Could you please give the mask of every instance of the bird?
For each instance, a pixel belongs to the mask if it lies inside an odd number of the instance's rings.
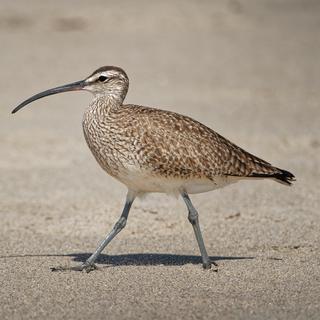
[[[99,255],[111,241],[126,225],[130,209],[136,197],[152,192],[178,195],[184,200],[188,213],[188,219],[192,226],[202,259],[202,265],[205,270],[218,265],[208,257],[199,222],[199,215],[191,200],[189,195],[211,191],[245,179],[272,179],[289,187],[296,178],[291,172],[278,168],[246,151],[203,124],[189,117],[173,112],[156,108],[124,103],[129,87],[129,79],[126,73],[122,68],[114,66],[104,66],[99,68],[83,80],[56,87],[39,93],[20,103],[11,113],[14,113],[34,101],[50,95],[71,91],[87,91],[93,93],[93,99],[85,111],[82,122],[85,139],[90,150],[102,169],[127,187],[127,192],[124,208],[118,221],[89,258],[81,264],[70,268],[64,267],[52,268],[53,272],[66,269],[89,272],[97,268],[95,263]]]

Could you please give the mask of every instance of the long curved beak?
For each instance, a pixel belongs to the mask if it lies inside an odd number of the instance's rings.
[[[85,87],[85,82],[86,81],[83,80],[79,81],[68,84],[50,89],[47,90],[39,93],[31,97],[24,101],[15,108],[13,109],[12,114],[16,113],[18,111],[25,106],[34,101],[50,95],[52,95],[64,92],[81,90]]]

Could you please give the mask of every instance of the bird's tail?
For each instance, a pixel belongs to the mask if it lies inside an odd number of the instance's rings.
[[[294,175],[290,172],[282,169],[276,168],[279,172],[280,173],[275,173],[273,177],[277,182],[284,184],[289,186],[293,184],[291,183],[294,182],[296,180]]]
[[[290,172],[279,168],[273,167],[272,168],[274,169],[273,172],[267,173],[255,173],[251,175],[252,177],[267,178],[271,178],[275,180],[276,182],[289,186],[293,185],[292,184],[292,182],[296,181],[295,176]]]

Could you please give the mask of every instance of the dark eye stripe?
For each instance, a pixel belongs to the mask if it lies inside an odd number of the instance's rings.
[[[98,80],[101,82],[103,82],[108,79],[107,78],[106,76],[101,76],[103,75],[99,76]]]

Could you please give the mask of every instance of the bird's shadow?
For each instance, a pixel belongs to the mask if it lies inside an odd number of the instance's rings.
[[[201,264],[202,262],[201,256],[189,255],[183,255],[159,253],[138,253],[134,254],[129,254],[113,255],[101,254],[96,262],[100,264],[104,264],[116,266],[127,265],[131,265],[135,266],[142,265],[160,265],[175,266],[179,266],[187,264]],[[211,261],[232,260],[252,259],[255,257],[237,257],[233,256],[227,257],[223,256],[210,257]],[[87,253],[70,254],[69,256],[72,256],[74,261],[84,262],[91,255]]]
[[[201,256],[189,255],[166,254],[164,253],[135,253],[133,254],[127,254],[113,255],[101,254],[96,261],[96,263],[111,266],[149,266],[147,265],[155,266],[159,265],[174,266],[180,266],[188,264],[202,264]],[[0,258],[11,258],[34,257],[72,257],[73,261],[80,262],[84,262],[90,257],[91,253],[72,253],[68,254],[50,254],[28,255],[29,254],[21,255],[14,255],[0,256]],[[249,256],[211,256],[210,259],[216,262],[226,260],[242,260],[255,259],[255,257]]]

